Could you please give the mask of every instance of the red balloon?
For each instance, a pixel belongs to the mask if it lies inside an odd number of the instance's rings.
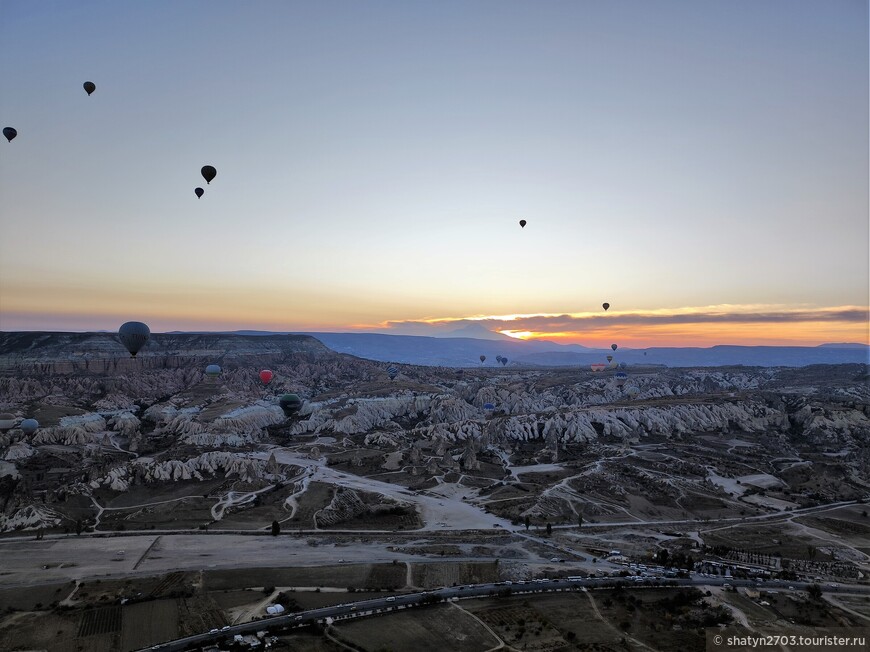
[[[258,374],[262,382],[267,385],[272,379],[274,375],[272,371],[268,370],[263,370]]]

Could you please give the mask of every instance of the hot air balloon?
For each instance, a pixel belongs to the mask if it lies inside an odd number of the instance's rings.
[[[606,302],[602,304],[603,309],[606,311],[607,311],[610,306],[610,304]]]
[[[2,132],[5,138],[6,137],[8,142],[11,142],[17,135],[17,129],[10,127],[5,127]]]
[[[485,355],[481,355],[479,358],[482,365],[485,362],[486,358],[486,356]]]
[[[202,176],[207,182],[207,184],[210,184],[210,181],[214,179],[217,173],[215,167],[208,165],[202,167],[201,172]]]
[[[595,363],[589,366],[593,372],[600,372],[604,370],[604,369],[608,366],[602,363]]]
[[[624,385],[628,377],[628,374],[620,371],[615,374],[615,383],[617,387],[622,388]]]
[[[148,326],[141,322],[130,321],[123,324],[119,330],[119,338],[121,342],[131,354],[135,359],[137,353],[147,342],[150,338],[150,330]]]
[[[393,367],[392,365],[388,367],[387,372],[391,380],[395,379],[395,378],[398,374],[398,370],[394,365]]]
[[[636,397],[639,393],[640,391],[638,387],[634,386],[631,386],[624,390],[627,395],[632,398]]]
[[[0,416],[0,432],[5,432],[13,428],[16,420],[15,416],[9,413],[2,413]]]
[[[610,361],[607,368],[610,369],[614,369],[618,368],[618,363],[614,361]]]
[[[84,89],[87,93],[89,97],[96,89],[96,87],[94,83],[90,81],[86,81],[83,85]]]
[[[196,189],[195,187],[195,193],[198,198],[200,198],[203,196],[204,192],[204,191],[201,187],[197,187]]]
[[[647,353],[645,350],[643,354],[645,357],[647,354]]]
[[[39,424],[37,420],[30,418],[23,420],[19,426],[25,435],[32,435],[39,428]]]
[[[495,406],[491,403],[485,403],[483,406],[484,410],[490,411],[494,410]]]
[[[268,385],[272,380],[274,375],[271,370],[264,369],[259,372],[259,377],[261,381],[264,385]]]
[[[612,344],[611,347],[612,350],[615,351],[617,350],[618,346],[617,344]]]
[[[295,394],[284,394],[279,400],[279,405],[288,418],[300,410],[302,406],[302,400]]]
[[[612,362],[613,358],[613,356],[611,355],[607,355],[606,358],[608,362]]]
[[[207,376],[216,377],[220,375],[222,370],[220,366],[216,364],[208,364],[205,370],[205,373]]]
[[[524,220],[520,220],[519,223],[522,229],[523,228],[524,228],[527,223],[527,221],[523,219]]]
[[[507,364],[508,360],[506,357],[502,357],[501,362],[502,365],[505,366]]]

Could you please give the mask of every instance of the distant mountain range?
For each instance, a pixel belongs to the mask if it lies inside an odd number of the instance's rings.
[[[616,361],[630,365],[664,365],[674,367],[746,365],[766,367],[775,366],[797,367],[818,364],[870,363],[870,346],[858,343],[833,343],[810,347],[788,346],[742,346],[720,345],[707,348],[691,347],[653,347],[645,349],[596,349],[574,344],[565,345],[541,340],[521,340],[488,331],[482,326],[473,325],[436,336],[397,335],[373,333],[339,333],[317,332],[293,333],[315,337],[332,350],[378,361],[425,365],[462,367],[481,366],[479,355],[487,356],[483,366],[502,366],[496,361],[497,356],[507,356],[510,365],[559,366],[583,366],[606,361],[606,355],[613,355]],[[238,335],[274,335],[279,333],[260,331],[233,331]],[[473,337],[463,336],[469,333],[480,335],[482,330],[495,336]]]
[[[219,336],[269,338],[271,348],[282,351],[282,335],[311,335],[332,351],[377,361],[451,367],[479,367],[481,354],[486,357],[483,367],[501,367],[496,357],[505,356],[509,365],[538,366],[585,366],[606,361],[606,356],[613,355],[615,361],[629,365],[663,365],[674,367],[730,366],[737,365],[765,367],[776,366],[796,367],[818,364],[870,363],[870,346],[857,343],[833,343],[810,347],[784,346],[742,346],[720,345],[707,348],[687,347],[653,347],[645,349],[596,349],[574,344],[565,345],[541,340],[521,340],[494,333],[495,338],[456,336],[469,333],[479,333],[482,328],[474,325],[436,336],[403,335],[372,333],[280,332],[249,330],[215,332],[197,331],[154,334],[154,340],[174,350],[173,355],[190,355],[184,350],[191,345],[187,338],[171,346],[172,336],[208,335],[210,339],[196,344],[195,349],[213,349]],[[61,352],[66,347],[104,357],[118,349],[116,335],[106,333],[93,338],[94,333],[63,333],[33,332],[11,332],[0,334],[0,354],[16,354],[26,350],[36,355],[35,347],[57,346]],[[235,342],[229,339],[217,348],[224,352],[247,350],[255,343]]]

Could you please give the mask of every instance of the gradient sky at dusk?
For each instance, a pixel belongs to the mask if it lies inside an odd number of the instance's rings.
[[[594,345],[616,339],[629,345],[796,344],[870,340],[870,229],[868,219],[868,4],[857,0],[632,1],[254,2],[32,2],[5,0],[0,21],[0,123],[20,132],[12,143],[0,142],[0,330],[112,330],[129,319],[146,321],[154,331],[208,329],[434,331],[471,318],[512,334]],[[216,166],[219,175],[208,187],[198,173],[205,163]],[[87,79],[98,85],[91,98],[80,87]]]

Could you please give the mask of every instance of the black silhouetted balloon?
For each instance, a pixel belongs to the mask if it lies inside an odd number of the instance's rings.
[[[119,338],[121,342],[131,354],[134,358],[139,350],[147,343],[150,338],[150,329],[145,323],[132,321],[124,323],[119,330]]]
[[[522,229],[523,228],[524,228],[527,223],[527,221],[525,220],[520,220],[519,223]]]
[[[302,400],[295,394],[285,394],[279,398],[279,405],[288,418],[300,410],[302,406]]]
[[[603,308],[606,312],[610,306],[610,304],[605,302],[602,305]]]
[[[215,167],[207,165],[202,167],[201,172],[202,176],[208,183],[215,178],[217,173]]]
[[[196,189],[195,187],[195,193],[198,198],[201,198],[204,193],[204,191],[201,187],[197,187]]]
[[[5,138],[6,137],[8,142],[11,142],[17,135],[17,130],[11,127],[5,127],[2,132]]]
[[[83,85],[84,89],[87,93],[89,97],[96,89],[96,87],[94,83],[90,81],[86,81]]]

